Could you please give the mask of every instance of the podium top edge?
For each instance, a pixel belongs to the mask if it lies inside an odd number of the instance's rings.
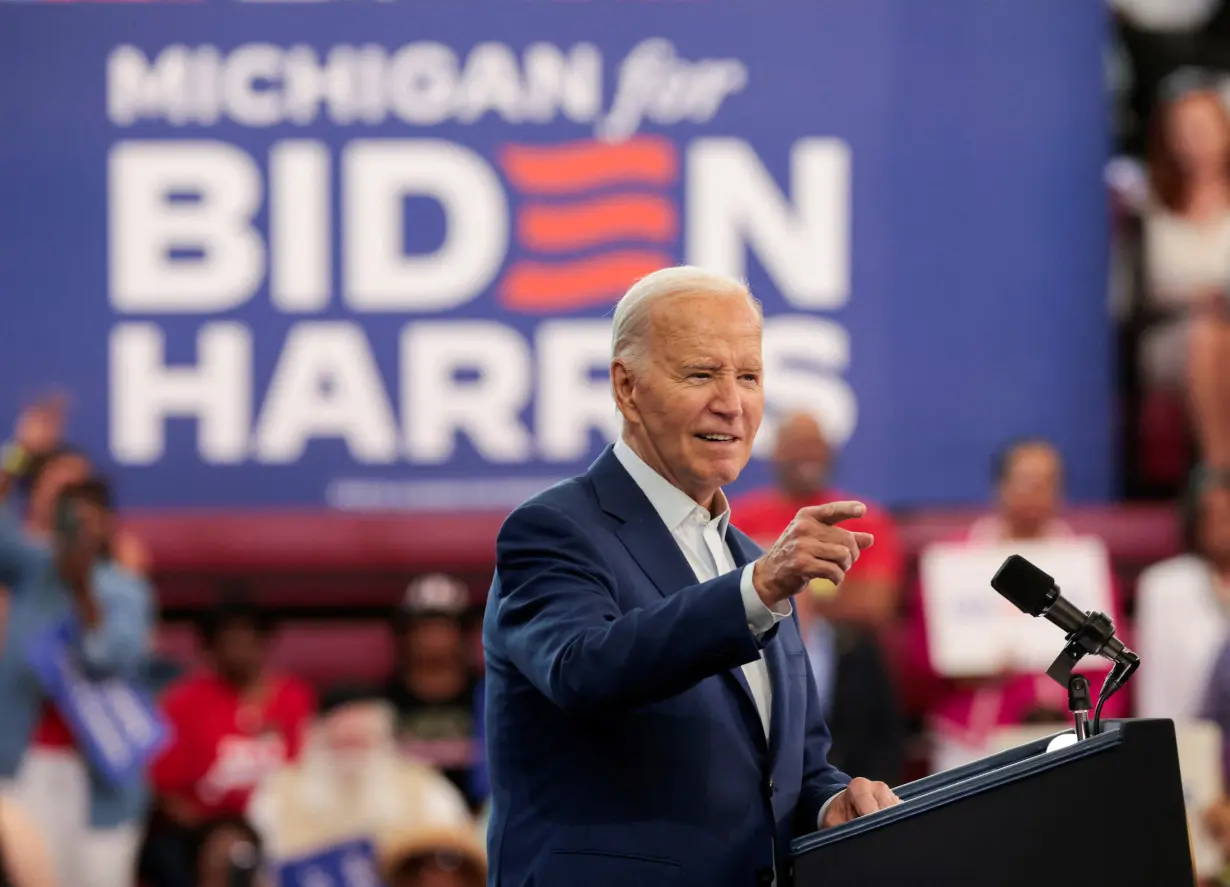
[[[790,855],[798,855],[895,822],[925,813],[940,806],[1017,781],[1070,762],[1111,750],[1123,743],[1124,736],[1119,724],[1112,722],[1105,725],[1103,733],[1063,748],[1048,752],[1047,747],[1054,738],[1068,731],[1062,731],[958,768],[933,775],[902,786],[897,790],[903,803],[825,830],[811,833],[791,841]]]

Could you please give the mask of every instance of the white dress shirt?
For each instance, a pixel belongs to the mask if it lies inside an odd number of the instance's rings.
[[[621,437],[614,446],[614,454],[648,499],[670,532],[700,582],[713,580],[734,570],[735,564],[725,538],[731,512],[723,493],[719,489],[715,503],[720,512],[715,516],[665,479],[639,457]],[[763,603],[753,585],[753,562],[744,567],[741,579],[741,591],[749,627],[759,638],[781,619],[792,615],[792,606],[787,599],[772,610]],[[767,739],[769,735],[772,704],[772,686],[762,650],[757,659],[742,666]]]
[[[668,529],[700,582],[709,581],[734,570],[736,566],[725,537],[731,514],[726,498],[719,489],[715,501],[717,516],[713,515],[649,466],[620,437],[614,445],[613,453],[647,498]],[[740,586],[749,628],[758,638],[783,619],[793,614],[789,599],[771,609],[759,598],[753,583],[754,561],[743,568]],[[757,659],[742,666],[767,739],[769,735],[773,692],[768,670],[762,650]],[[822,821],[833,796],[822,806],[816,826]]]

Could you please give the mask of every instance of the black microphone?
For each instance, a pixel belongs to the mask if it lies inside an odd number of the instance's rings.
[[[1062,596],[1059,588],[1051,576],[1021,556],[1015,554],[1008,557],[991,580],[991,586],[1024,613],[1035,617],[1043,616],[1063,630],[1070,640],[1079,634],[1083,652],[1101,656],[1121,666],[1135,668],[1140,659],[1114,636],[1114,624],[1105,614],[1083,611]]]

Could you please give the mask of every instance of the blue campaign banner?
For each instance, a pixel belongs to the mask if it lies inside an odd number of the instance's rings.
[[[611,304],[638,275],[682,260],[746,277],[765,307],[767,421],[740,489],[767,482],[775,421],[794,409],[813,409],[840,450],[839,486],[894,505],[984,500],[992,451],[1019,434],[1053,438],[1067,459],[1070,494],[1085,501],[1112,495],[1112,360],[1105,292],[1108,205],[1101,177],[1107,142],[1103,0],[821,2],[810,0],[693,2],[277,3],[207,0],[197,3],[86,4],[0,3],[0,294],[0,418],[51,385],[71,390],[76,407],[70,432],[116,477],[128,506],[498,507],[586,466],[619,428],[605,381]]]
[[[123,785],[142,775],[148,761],[160,750],[168,735],[167,724],[143,693],[126,681],[116,678],[97,679],[87,675],[76,660],[74,652],[80,633],[75,620],[69,619],[33,638],[28,647],[28,661],[45,694],[67,724],[84,756],[100,776],[112,785]]]
[[[279,862],[276,866],[276,881],[279,887],[379,887],[382,883],[379,873],[374,846],[369,840],[363,839],[346,842],[306,856]]]

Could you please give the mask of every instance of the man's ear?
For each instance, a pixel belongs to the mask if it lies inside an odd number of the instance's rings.
[[[628,421],[635,421],[638,415],[635,399],[635,377],[630,367],[622,357],[611,361],[610,372],[613,396],[618,410]]]

